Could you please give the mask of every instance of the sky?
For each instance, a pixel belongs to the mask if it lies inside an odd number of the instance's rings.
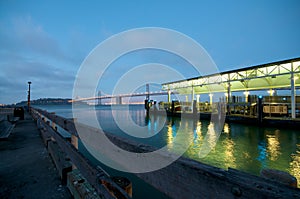
[[[215,63],[219,71],[224,71],[293,58],[300,57],[300,11],[300,1],[294,0],[281,1],[277,0],[253,1],[173,1],[169,0],[115,1],[62,1],[0,0],[0,104],[11,104],[27,99],[28,81],[32,81],[31,90],[31,98],[34,99],[51,97],[56,98],[71,98],[74,82],[81,65],[85,59],[97,45],[114,35],[130,29],[148,27],[160,27],[174,30],[184,34],[198,42],[206,51]],[[148,50],[129,54],[115,61],[100,81],[98,87],[103,93],[112,94],[113,86],[123,74],[133,66],[153,62],[157,62],[170,65],[185,65],[184,61],[165,52],[164,53]],[[199,75],[193,70],[182,67],[181,71],[185,77],[194,77]],[[161,84],[165,79],[161,77]]]

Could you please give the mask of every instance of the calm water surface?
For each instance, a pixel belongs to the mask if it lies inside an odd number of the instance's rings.
[[[214,131],[208,131],[210,125],[214,125],[208,121],[196,121],[192,119],[168,118],[161,116],[155,116],[146,117],[144,107],[140,105],[131,105],[128,116],[123,105],[115,107],[114,113],[119,115],[123,121],[129,121],[131,118],[138,126],[147,126],[148,131],[150,138],[137,138],[129,136],[120,129],[112,117],[112,111],[110,106],[104,106],[96,107],[98,120],[101,126],[105,131],[129,138],[140,142],[158,147],[162,147],[167,145],[169,149],[175,151],[172,144],[177,137],[178,129],[183,128],[186,135],[186,139],[190,141],[191,144],[184,155],[185,156],[207,164],[226,169],[230,167],[253,174],[258,175],[261,169],[266,168],[276,169],[288,172],[296,177],[300,183],[300,135],[299,126],[293,129],[279,128],[265,128],[230,123],[225,123],[221,134],[215,146],[205,158],[199,158],[199,151],[203,143],[205,137],[214,140],[215,136]],[[71,106],[41,106],[41,108],[52,111],[61,116],[70,118],[72,117]],[[89,124],[88,119],[90,117],[91,107],[86,107],[79,111],[86,115],[87,120],[86,123]]]

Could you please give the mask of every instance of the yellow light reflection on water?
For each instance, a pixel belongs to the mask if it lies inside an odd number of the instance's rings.
[[[171,149],[173,146],[174,135],[173,132],[173,128],[171,124],[170,123],[167,127],[167,143],[168,149]]]
[[[300,188],[300,144],[297,144],[297,149],[296,153],[291,154],[291,159],[289,171],[291,175],[293,175],[297,180],[298,184],[298,188]]]
[[[223,129],[224,133],[229,134],[230,130],[228,123],[226,123],[225,122],[224,127]]]
[[[235,144],[233,140],[227,137],[223,142],[224,148],[225,148],[224,155],[224,164],[225,168],[232,167],[230,168],[235,168],[237,167],[236,163],[236,159],[234,153],[234,148]]]

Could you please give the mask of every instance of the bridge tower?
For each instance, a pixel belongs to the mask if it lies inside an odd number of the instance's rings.
[[[149,100],[150,98],[149,88],[149,84],[146,84],[146,100]]]
[[[101,91],[99,89],[98,94],[98,105],[101,105],[101,97],[100,99],[101,95]]]
[[[116,99],[116,104],[117,104],[121,105],[122,103],[122,97],[121,96],[117,96]]]

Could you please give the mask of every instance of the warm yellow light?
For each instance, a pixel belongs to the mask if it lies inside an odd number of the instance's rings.
[[[224,93],[225,96],[228,97],[228,93]]]
[[[200,98],[200,94],[197,94],[196,97],[196,101],[199,102]]]
[[[223,128],[224,132],[225,133],[229,134],[230,130],[229,126],[226,122],[224,125],[224,130]]]
[[[267,91],[270,95],[271,97],[273,95],[275,91],[271,89],[268,91]]]
[[[247,96],[251,93],[249,91],[247,91],[243,92],[243,94]]]
[[[277,136],[275,135],[267,135],[267,151],[269,159],[273,161],[277,160],[281,153],[280,150],[280,143]]]

